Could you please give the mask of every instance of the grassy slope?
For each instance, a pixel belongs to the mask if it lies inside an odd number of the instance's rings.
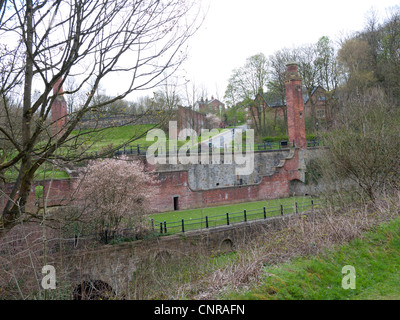
[[[34,179],[35,180],[57,179],[68,179],[69,175],[64,171],[58,170],[53,170],[53,169],[49,167],[41,166],[36,172]],[[16,180],[18,176],[18,172],[13,168],[11,170],[7,170],[5,173],[5,177],[11,181],[15,181]]]
[[[115,146],[121,145],[134,137],[139,137],[128,145],[131,146],[135,146],[139,145],[142,147],[147,147],[153,144],[155,141],[147,141],[145,132],[157,127],[154,125],[130,125],[126,126],[109,128],[105,129],[99,133],[92,133],[85,135],[83,140],[87,140],[93,144],[89,151],[92,152],[98,151],[112,143]],[[182,145],[186,142],[178,141],[178,146]],[[76,130],[72,132],[72,135],[76,135],[79,131]],[[85,132],[90,132],[90,130],[81,130],[80,133]],[[219,129],[220,133],[226,129]],[[201,136],[199,136],[199,143],[201,140]],[[167,142],[168,140],[168,136],[166,136]]]
[[[327,251],[323,254],[310,258],[300,258],[286,264],[275,267],[265,267],[262,284],[256,288],[246,292],[236,293],[230,293],[226,298],[231,299],[249,299],[253,300],[264,299],[269,299],[287,300],[291,299],[302,300],[342,300],[351,299],[366,300],[371,299],[375,300],[384,299],[400,300],[400,219],[398,218],[392,222],[375,228],[362,239],[357,239],[346,245]],[[356,272],[356,289],[343,289],[341,285],[344,276],[341,272],[345,265],[354,265]]]
[[[124,126],[120,127],[108,128],[103,130],[98,133],[92,133],[91,130],[82,130],[80,131],[76,130],[72,132],[72,136],[81,133],[90,132],[90,133],[83,135],[83,140],[89,141],[92,145],[89,152],[93,152],[98,151],[112,143],[115,146],[123,144],[127,141],[133,137],[138,137],[141,137],[134,141],[129,145],[148,145],[152,143],[146,141],[146,134],[142,137],[139,136],[150,130],[156,126],[154,125],[131,125],[129,126]]]
[[[93,133],[82,136],[82,141],[87,141],[88,144],[93,144],[91,148],[88,151],[89,153],[98,151],[112,143],[115,145],[121,144],[134,136],[138,136],[154,127],[154,125],[133,125],[129,126],[110,128],[105,130],[100,133]],[[59,170],[53,171],[52,167],[43,165],[36,171],[35,180],[51,179],[52,177],[55,179],[65,179],[70,177],[66,172]],[[16,179],[19,173],[13,168],[13,169],[6,171],[6,177],[12,181]],[[144,145],[152,144],[154,142],[146,142],[146,138],[145,136],[130,144],[136,146],[137,144]],[[76,135],[80,131],[74,130],[71,135]],[[81,132],[86,132],[90,130],[81,130]]]

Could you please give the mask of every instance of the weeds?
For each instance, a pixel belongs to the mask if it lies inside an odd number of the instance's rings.
[[[299,297],[304,290],[302,281],[306,280],[315,286],[324,281],[324,276],[328,276],[328,282],[338,275],[333,273],[326,261],[318,258],[328,250],[338,250],[338,258],[343,254],[339,249],[341,245],[351,243],[353,247],[360,245],[366,231],[378,228],[380,223],[390,221],[398,216],[397,209],[400,205],[399,196],[374,203],[345,209],[327,209],[314,215],[301,215],[296,219],[291,219],[283,229],[269,232],[244,247],[239,248],[233,253],[210,257],[200,256],[194,256],[178,262],[172,261],[162,265],[151,264],[142,270],[142,285],[148,289],[152,287],[152,293],[157,292],[157,296],[144,294],[141,298],[194,299],[213,299],[224,298],[257,299],[264,298],[273,299],[277,297],[291,299]],[[316,257],[303,273],[299,274],[297,270],[286,271],[299,276],[295,285],[283,296],[278,294],[278,289],[286,285],[284,280],[272,272],[273,268],[303,258]],[[235,292],[251,291],[263,284],[266,278],[270,279],[258,297],[257,292],[248,296],[235,294]],[[156,273],[162,281],[162,285],[153,278]],[[366,264],[370,263],[368,254],[365,259]],[[340,298],[340,295],[334,295],[333,298]],[[323,296],[324,289],[319,297]]]

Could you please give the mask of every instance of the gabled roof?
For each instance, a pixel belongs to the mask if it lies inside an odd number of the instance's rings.
[[[257,96],[261,96],[263,100],[268,107],[274,108],[283,106],[286,104],[286,100],[284,98],[283,102],[282,99],[279,94],[268,92],[266,93],[258,93]]]
[[[225,106],[225,104],[219,100],[215,98],[211,97],[213,98],[211,100],[205,99],[207,100],[201,100],[196,102],[199,106],[202,105],[208,105],[215,101],[220,104]]]
[[[265,93],[258,93],[256,97],[257,100],[257,96],[261,96],[268,107],[274,108],[279,107],[281,107],[286,105],[286,99],[282,99],[279,94],[269,92]],[[304,104],[308,102],[309,98],[308,94],[305,88],[303,87],[302,91],[303,99]],[[312,91],[311,95],[312,97],[317,90],[319,88],[320,88],[324,91],[326,91],[323,87],[319,86],[315,86]]]
[[[304,87],[303,88],[303,96],[304,104],[306,104],[308,102],[309,98],[308,94]],[[313,96],[315,92],[316,92],[318,88],[322,89],[323,91],[327,91],[321,86],[318,86],[314,87],[311,93],[311,96]]]

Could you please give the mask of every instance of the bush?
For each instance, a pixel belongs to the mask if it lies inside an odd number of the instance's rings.
[[[262,139],[264,143],[268,141],[273,142],[288,141],[288,136],[286,135],[279,135],[277,136],[267,136]],[[317,140],[319,139],[317,135],[315,134],[307,134],[306,136],[306,140],[309,141],[313,140]]]
[[[317,135],[315,134],[306,134],[306,140],[308,141],[317,140],[319,139]]]
[[[288,141],[288,136],[286,135],[281,135],[277,136],[268,136],[263,138],[263,142],[267,142],[268,141],[273,142]]]
[[[120,226],[123,221],[126,225],[133,220],[137,224],[145,215],[150,213],[151,207],[151,199],[156,195],[155,180],[153,176],[144,172],[144,166],[138,161],[123,157],[119,159],[110,159],[98,160],[90,162],[87,167],[79,176],[74,186],[77,191],[77,199],[82,209],[83,219],[88,223],[94,223],[99,229],[108,228],[115,230]]]

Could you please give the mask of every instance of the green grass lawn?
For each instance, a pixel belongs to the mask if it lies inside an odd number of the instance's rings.
[[[130,125],[119,127],[107,128],[98,133],[92,133],[91,130],[76,130],[71,133],[74,135],[88,133],[82,136],[81,141],[82,143],[91,144],[89,152],[97,152],[111,144],[114,146],[122,145],[134,137],[138,138],[126,145],[127,150],[129,150],[131,146],[136,148],[138,144],[142,148],[148,147],[156,141],[147,141],[146,137],[149,130],[157,128],[157,125],[149,125]],[[185,141],[177,141],[178,147],[186,143]],[[219,133],[220,133],[228,129],[218,129]],[[167,147],[169,141],[167,133],[166,134]],[[198,142],[201,142],[201,137],[199,134]],[[214,136],[210,133],[210,137]]]
[[[34,178],[34,180],[39,180],[60,179],[69,179],[69,175],[65,171],[61,170],[54,170],[53,168],[47,167],[43,164],[36,172]],[[9,170],[5,171],[5,178],[12,182],[16,180],[18,176],[18,172],[14,169],[16,168],[12,168]]]
[[[182,228],[182,220],[184,218],[185,230],[204,228],[206,227],[206,216],[208,217],[209,227],[227,224],[227,213],[229,213],[229,223],[244,222],[244,210],[246,210],[246,215],[247,221],[264,218],[264,206],[266,209],[266,217],[276,216],[281,214],[281,204],[285,215],[296,212],[296,202],[298,212],[311,210],[311,199],[308,197],[293,197],[286,198],[263,201],[250,202],[214,207],[167,212],[163,213],[150,215],[150,219],[153,219],[156,227],[161,223],[167,222],[168,229],[168,233],[180,232]],[[318,204],[314,201],[316,206]]]
[[[91,129],[80,130],[74,130],[72,133],[73,136],[79,134],[83,134],[81,140],[82,143],[91,144],[90,152],[94,152],[99,151],[103,148],[111,144],[115,146],[122,145],[134,137],[137,137],[137,139],[128,145],[135,145],[150,146],[153,142],[146,141],[146,132],[151,129],[156,127],[153,125],[149,125],[131,125],[119,127],[107,128],[99,132],[91,132]]]
[[[289,263],[275,267],[269,266],[265,267],[263,271],[264,277],[261,284],[254,289],[238,293],[231,293],[227,295],[227,299],[272,300],[400,300],[400,217],[392,222],[375,227],[372,231],[368,232],[363,239],[355,239],[347,245],[337,247],[311,258],[299,258]],[[342,268],[348,265],[353,266],[355,270],[355,289],[344,289],[341,282],[345,276],[342,272]]]

